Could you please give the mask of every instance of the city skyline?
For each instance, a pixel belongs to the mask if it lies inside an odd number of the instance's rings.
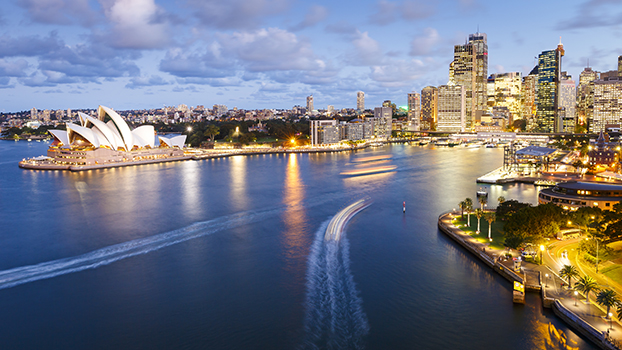
[[[222,3],[215,1],[186,1],[122,0],[91,2],[87,0],[74,0],[57,3],[41,0],[21,0],[0,5],[0,54],[0,112],[17,112],[32,108],[45,109],[85,108],[96,103],[112,105],[120,110],[158,107],[181,104],[209,106],[219,104],[246,109],[285,108],[304,104],[307,96],[314,95],[315,109],[336,108],[356,108],[357,91],[365,92],[366,108],[372,109],[388,99],[405,106],[409,92],[419,92],[426,86],[446,85],[455,45],[463,45],[471,33],[482,32],[488,35],[488,74],[518,72],[527,75],[541,52],[555,49],[561,37],[566,53],[562,67],[578,82],[579,74],[587,64],[598,71],[616,70],[622,49],[615,44],[622,28],[615,20],[622,10],[618,4],[597,1],[503,4],[490,1],[446,1],[436,5],[415,1],[379,1],[301,4],[285,0],[270,2],[251,0]],[[539,11],[530,11],[536,5]]]

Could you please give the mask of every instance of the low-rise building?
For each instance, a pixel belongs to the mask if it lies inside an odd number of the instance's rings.
[[[552,203],[556,204],[567,210],[575,210],[581,207],[598,207],[603,210],[612,210],[613,206],[622,200],[622,185],[604,183],[573,181],[559,183],[553,187],[540,190],[538,197],[539,204]]]

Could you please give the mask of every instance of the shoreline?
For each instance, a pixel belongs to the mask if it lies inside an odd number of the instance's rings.
[[[561,299],[547,294],[554,294],[556,293],[547,292],[548,280],[545,288],[542,284],[542,271],[521,269],[524,271],[522,278],[512,270],[510,264],[503,264],[499,258],[495,258],[494,250],[489,250],[486,253],[485,244],[479,242],[451,223],[451,219],[458,214],[452,211],[440,214],[438,218],[438,227],[440,231],[444,233],[457,243],[475,256],[479,258],[480,261],[511,282],[519,282],[524,284],[525,291],[538,292],[541,294],[542,302],[544,308],[550,308],[557,317],[566,323],[569,327],[589,340],[602,349],[612,350],[620,348],[615,345],[620,343],[618,339],[608,339],[609,333],[601,331],[596,327],[574,312],[569,307],[564,305]],[[553,279],[559,278],[555,272],[551,270]]]
[[[247,156],[253,155],[270,154],[310,153],[329,153],[349,151],[364,149],[372,146],[368,143],[354,147],[335,149],[328,148],[314,149],[284,149],[280,150],[270,149],[265,150],[257,149],[251,149],[247,151],[241,150],[218,152],[209,152],[203,151],[202,154],[187,154],[180,156],[145,160],[121,162],[112,162],[103,164],[89,165],[74,165],[58,164],[48,160],[40,161],[32,159],[26,159],[19,162],[18,166],[23,169],[34,170],[56,170],[71,171],[75,172],[102,169],[151,164],[192,160],[202,160],[218,158],[222,158],[240,155]]]

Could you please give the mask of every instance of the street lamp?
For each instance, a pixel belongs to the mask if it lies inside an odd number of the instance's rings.
[[[546,274],[545,275],[545,279],[546,277],[545,282],[545,287],[549,288],[548,287],[548,283],[549,275],[548,273]]]
[[[575,302],[575,306],[577,306],[577,301],[578,291],[574,291]]]
[[[540,245],[540,264],[543,264],[543,253],[545,248],[544,245]]]
[[[609,311],[608,315],[610,323],[610,330],[612,327],[612,313],[610,312]]]

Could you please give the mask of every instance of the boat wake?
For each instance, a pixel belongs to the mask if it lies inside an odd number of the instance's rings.
[[[367,318],[362,307],[362,300],[359,296],[350,270],[349,243],[343,231],[336,235],[327,235],[336,221],[342,220],[341,231],[347,221],[343,222],[343,216],[352,216],[344,213],[351,206],[336,215],[330,223],[324,222],[317,232],[312,246],[308,264],[305,326],[305,335],[301,349],[364,349],[364,338],[369,330]]]
[[[238,213],[203,222],[199,222],[186,227],[172,231],[109,246],[77,256],[54,260],[34,265],[31,265],[0,271],[0,289],[10,288],[27,283],[94,268],[112,263],[127,258],[161,249],[175,244],[221,231],[261,221],[270,216],[280,213],[282,208],[269,210]]]

